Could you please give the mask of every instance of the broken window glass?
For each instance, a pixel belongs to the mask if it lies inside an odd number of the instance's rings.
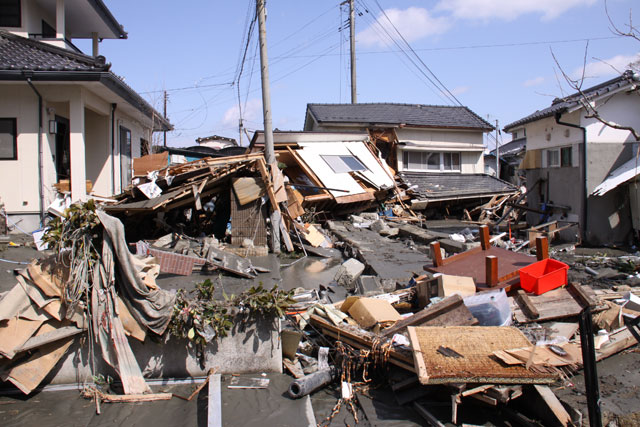
[[[328,164],[335,173],[342,173],[356,171],[363,171],[368,170],[364,165],[357,157],[350,155],[322,155],[323,160]]]

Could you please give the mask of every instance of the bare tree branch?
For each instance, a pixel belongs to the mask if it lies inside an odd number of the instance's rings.
[[[618,28],[611,17],[608,10],[608,2],[605,0],[605,11],[610,24],[610,29],[613,34],[623,37],[627,37],[632,38],[640,42],[640,31],[634,26],[632,18],[632,10],[629,11],[629,22],[627,25],[629,31],[624,31]]]

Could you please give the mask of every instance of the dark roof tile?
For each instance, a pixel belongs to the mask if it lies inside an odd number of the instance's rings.
[[[423,198],[427,199],[448,200],[454,200],[460,198],[466,198],[483,197],[497,194],[512,193],[517,191],[517,188],[511,184],[486,174],[460,174],[438,173],[404,172],[400,172],[399,175],[406,185],[410,186],[417,185],[417,189],[412,190]]]
[[[385,103],[363,103],[361,104],[308,104],[307,109],[313,116],[318,123],[355,123],[401,125],[414,126],[454,128],[467,128],[487,130],[493,130],[493,126],[465,106],[446,106],[411,104]]]

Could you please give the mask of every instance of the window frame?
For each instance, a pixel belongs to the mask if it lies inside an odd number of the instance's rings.
[[[439,173],[462,173],[462,157],[460,152],[454,151],[439,151],[417,150],[403,150],[403,154],[402,158],[403,162],[403,170],[407,171]],[[420,168],[409,167],[411,163],[415,164],[415,158],[413,162],[408,158],[413,155],[413,156],[420,155]],[[438,168],[433,168],[433,163],[429,163],[429,160],[433,158],[434,155],[437,155],[438,161]],[[451,165],[447,166],[445,159],[448,155]],[[457,162],[454,164],[454,157],[457,157]]]
[[[6,121],[10,122],[12,127],[13,141],[13,157],[2,157],[0,154],[0,160],[13,161],[18,160],[18,153],[17,138],[18,134],[17,129],[17,118],[4,117],[0,117],[0,121]]]
[[[544,154],[546,163],[545,168],[558,168],[575,167],[574,162],[574,152],[575,148],[573,145],[557,147],[546,149]],[[565,155],[564,160],[563,159],[563,154]],[[551,160],[556,160],[552,163]],[[554,157],[553,159],[550,157]]]

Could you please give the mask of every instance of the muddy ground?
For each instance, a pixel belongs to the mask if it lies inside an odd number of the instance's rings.
[[[160,426],[183,425],[206,425],[206,388],[191,403],[174,397],[171,401],[131,404],[102,404],[102,415],[96,415],[93,403],[80,397],[78,389],[58,391],[37,391],[26,397],[7,384],[0,384],[0,426],[40,425],[45,426],[155,425]],[[293,401],[287,397],[286,391],[292,378],[283,374],[267,374],[271,381],[268,390],[231,390],[224,387],[230,376],[223,376],[223,425],[288,425],[293,426],[319,423],[329,417],[339,397],[339,389],[333,385],[311,395],[311,410],[305,400]],[[166,289],[192,288],[194,284],[208,278],[218,283],[218,292],[236,293],[259,282],[266,286],[277,284],[284,289],[302,288],[311,289],[330,285],[342,259],[310,256],[302,259],[270,256],[252,259],[253,263],[269,270],[252,280],[234,278],[225,274],[195,274],[186,277],[162,274],[156,282]],[[640,426],[640,350],[635,346],[598,364],[604,425]],[[624,257],[635,256],[635,252],[608,248],[574,249],[570,244],[551,247],[551,256],[571,264],[570,279],[592,286],[625,290],[627,286],[638,286],[640,279],[620,270],[620,261],[629,262]],[[425,425],[423,421],[412,408],[397,405],[393,394],[388,387],[374,385],[359,396],[358,417],[361,425]],[[25,262],[45,255],[29,246],[10,247],[0,243],[0,293],[9,290],[15,283],[14,270],[25,265],[6,261]],[[580,374],[559,382],[552,387],[560,399],[581,411],[586,425],[588,420],[583,378]],[[479,425],[511,425],[499,411],[476,402],[464,403],[460,413],[461,422]],[[428,408],[445,424],[450,414],[449,404],[436,397],[428,399]],[[153,390],[172,392],[186,396],[196,387],[192,384],[165,386],[155,384]],[[332,419],[331,425],[355,425],[352,415],[343,407]],[[333,301],[344,299],[344,292],[334,287]],[[417,253],[427,253],[426,247],[412,244]],[[30,243],[28,238],[15,238],[18,243]],[[586,267],[593,269],[598,275],[588,274]]]

